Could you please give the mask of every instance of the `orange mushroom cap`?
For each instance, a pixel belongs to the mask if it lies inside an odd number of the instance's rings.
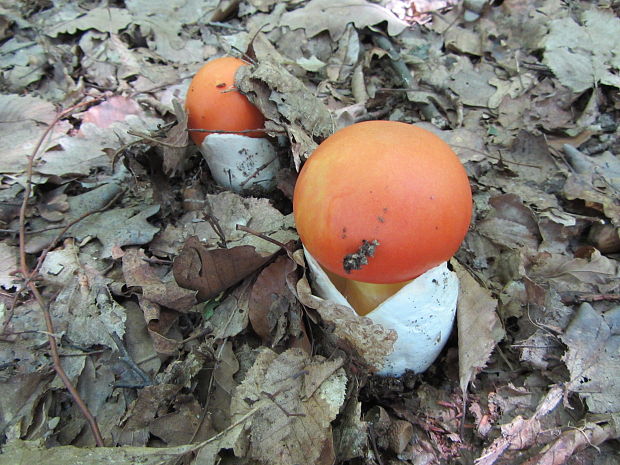
[[[241,93],[234,86],[235,73],[239,67],[248,65],[244,61],[233,57],[222,57],[207,62],[192,79],[187,95],[185,105],[188,116],[188,129],[203,129],[214,131],[236,132],[263,128],[265,119],[259,110]],[[210,133],[190,131],[191,138],[197,145],[201,145],[204,139]],[[264,137],[264,132],[251,132],[247,133],[239,132],[239,134],[252,137]]]
[[[452,149],[437,136],[427,130],[406,123],[383,121],[370,121],[355,124],[338,131],[321,143],[302,168],[294,192],[294,215],[299,236],[307,249],[326,270],[352,280],[374,283],[392,283],[410,280],[448,259],[457,251],[468,229],[472,211],[472,194],[465,169]],[[366,253],[367,263],[356,269],[348,268],[344,262],[357,252]]]

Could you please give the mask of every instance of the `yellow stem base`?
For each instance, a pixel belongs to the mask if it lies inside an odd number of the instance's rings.
[[[333,284],[349,303],[358,314],[363,316],[371,312],[380,304],[396,293],[403,287],[411,281],[386,284],[369,283],[351,280],[340,276],[325,270],[324,270]]]

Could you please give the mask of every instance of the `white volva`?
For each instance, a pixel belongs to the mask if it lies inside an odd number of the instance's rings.
[[[210,169],[212,176],[219,185],[239,193],[258,187],[268,191],[275,187],[276,181],[276,175],[280,167],[275,147],[266,138],[253,138],[236,134],[211,134],[204,139],[200,149]]]
[[[418,373],[425,371],[433,362],[441,351],[450,335],[455,318],[458,292],[458,277],[447,268],[447,261],[426,272],[408,284],[365,316],[382,325],[397,332],[398,337],[393,352],[388,356],[379,375],[397,376],[401,375],[408,369]],[[344,296],[336,288],[314,258],[306,250],[305,254],[315,287],[321,297],[339,304],[347,306],[354,312]]]

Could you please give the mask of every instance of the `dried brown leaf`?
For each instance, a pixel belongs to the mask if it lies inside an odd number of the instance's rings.
[[[218,339],[224,339],[229,337],[233,337],[245,330],[249,321],[248,315],[249,311],[249,298],[251,279],[249,279],[236,286],[232,293],[227,297],[223,301],[215,310],[214,314],[210,320],[210,324],[213,325],[214,333],[214,337]]]
[[[0,245],[0,285],[5,289],[11,289],[14,285],[16,278],[15,274],[18,269],[18,248],[7,245],[4,241]]]
[[[132,99],[122,96],[113,96],[105,101],[89,108],[82,116],[83,123],[91,123],[100,128],[106,128],[118,121],[124,121],[126,116],[131,114],[136,115],[142,115],[143,112],[139,105]]]
[[[240,281],[269,261],[270,256],[262,256],[256,252],[255,248],[251,246],[241,246],[228,249],[218,249],[210,250],[196,237],[192,236],[186,240],[185,244],[179,256],[174,260],[173,267],[174,278],[181,287],[198,291],[197,297],[200,302],[212,298]]]
[[[188,154],[189,136],[187,129],[188,116],[179,101],[176,98],[173,102],[175,116],[178,123],[169,130],[164,141],[167,145],[162,146],[163,162],[163,168],[165,173],[170,176],[173,176],[182,170]]]
[[[246,456],[272,465],[290,465],[298,463],[329,465],[334,461],[331,425],[345,399],[346,385],[346,376],[343,369],[338,367],[341,361],[326,362],[320,356],[311,357],[300,349],[290,349],[279,355],[264,347],[243,382],[234,392],[231,408],[234,415],[233,420],[245,417],[250,412],[256,412],[245,424],[249,439]],[[312,365],[327,363],[332,374],[326,377],[325,373],[315,372]],[[306,398],[303,393],[307,384],[312,386],[310,397]],[[239,457],[242,450],[236,450]]]
[[[196,429],[199,428],[203,409],[195,398],[190,399],[179,396],[183,401],[177,402],[173,411],[157,417],[150,422],[149,429],[150,433],[164,441],[167,445],[172,446],[186,444],[190,443]],[[197,440],[205,440],[206,428],[200,428],[205,430],[196,437]],[[203,425],[208,423],[206,420]]]
[[[54,377],[52,373],[48,371],[40,371],[26,374],[16,374],[5,380],[0,380],[0,387],[2,394],[0,397],[0,431],[4,434],[11,430],[16,437],[20,437],[25,436],[34,419],[37,412],[36,408],[45,392],[49,389],[49,385]]]
[[[148,386],[138,391],[138,397],[129,408],[120,430],[120,435],[118,442],[123,445],[144,446],[149,437],[149,428],[152,421],[160,414],[166,413],[172,400],[182,387],[177,385],[167,384],[160,384],[153,386]]]
[[[459,374],[461,391],[465,393],[469,384],[486,364],[497,343],[506,335],[496,312],[497,306],[497,300],[491,296],[490,292],[482,287],[458,262],[452,259],[451,263],[459,279],[459,289],[457,317],[459,348]]]
[[[573,319],[561,337],[568,349],[563,359],[571,375],[570,389],[577,392],[586,402],[590,411],[596,413],[612,413],[620,411],[620,385],[617,381],[617,376],[620,371],[620,359],[619,355],[620,339],[620,329],[611,327],[613,320],[609,317],[609,321],[588,303],[583,303],[578,309]]]
[[[285,277],[296,268],[296,264],[284,256],[279,256],[275,262],[265,268],[259,275],[253,285],[249,305],[249,319],[255,332],[268,344],[276,344],[283,335],[284,329],[276,330],[286,326],[289,307],[294,300],[294,296],[289,289]],[[279,338],[275,336],[279,333]]]
[[[281,65],[266,57],[254,67],[244,67],[237,73],[235,82],[241,91],[249,95],[249,97],[267,118],[286,129],[292,145],[299,144],[293,149],[302,152],[305,158],[317,147],[313,137],[328,137],[333,131],[333,123],[331,115],[326,106],[307,87],[302,81],[290,73]],[[259,35],[256,40],[265,40],[263,35]]]
[[[572,258],[563,254],[540,253],[533,258],[532,265],[528,274],[532,277],[543,278],[556,284],[559,290],[577,292],[611,292],[620,286],[620,269],[617,262],[604,256],[597,250],[593,249],[591,255],[587,258]]]
[[[477,230],[484,235],[499,245],[511,248],[516,248],[525,247],[533,250],[537,250],[540,240],[540,234],[536,220],[531,210],[523,204],[521,200],[515,194],[506,194],[490,198],[489,203],[494,209],[488,217],[478,223]]]

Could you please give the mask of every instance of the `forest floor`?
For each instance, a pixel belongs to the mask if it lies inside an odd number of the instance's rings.
[[[620,26],[618,1],[503,0],[470,2],[330,0],[139,0],[82,2],[40,0],[2,3],[0,10],[0,177],[0,464],[34,463],[93,464],[410,464],[611,465],[620,463],[620,237]],[[450,265],[460,280],[457,322],[445,348],[427,371],[394,378],[374,375],[395,340],[394,333],[338,304],[314,297],[291,212],[296,173],[320,141],[353,122],[378,119],[416,123],[450,143],[466,169],[473,192],[474,210],[469,232]],[[238,194],[215,184],[200,152],[189,138],[183,104],[191,78],[208,59],[226,54],[244,58],[250,65],[237,75],[237,86],[266,116],[265,130],[277,147],[280,166],[274,191]]]

